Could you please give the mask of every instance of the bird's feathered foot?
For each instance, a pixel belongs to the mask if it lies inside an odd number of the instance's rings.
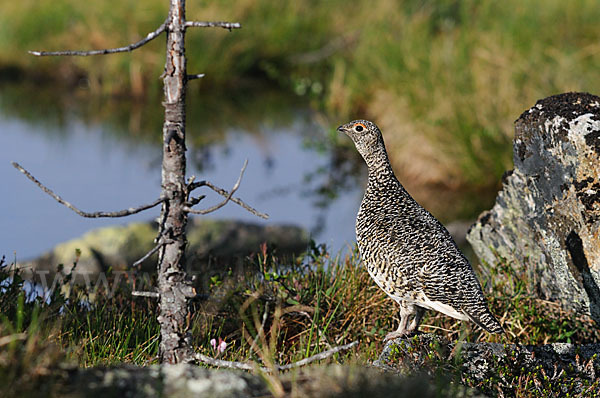
[[[397,330],[398,331],[391,332],[386,335],[384,339],[384,343],[390,340],[394,340],[394,339],[406,337],[410,337],[419,333],[418,331],[410,331],[406,330],[401,332]]]
[[[384,339],[384,342],[394,339],[411,336],[417,333],[417,330],[425,311],[422,307],[404,302],[400,302],[400,323],[398,328],[396,331],[388,333]],[[411,322],[407,327],[408,321],[412,317]]]

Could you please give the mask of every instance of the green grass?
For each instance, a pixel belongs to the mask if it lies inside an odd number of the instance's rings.
[[[424,0],[334,1],[277,2],[264,0],[221,1],[188,3],[188,19],[240,21],[244,29],[232,32],[221,30],[191,30],[187,37],[189,71],[207,73],[203,81],[191,83],[191,91],[206,96],[223,89],[233,90],[248,79],[265,79],[310,100],[315,107],[326,111],[325,121],[333,127],[351,117],[363,116],[376,120],[384,130],[392,158],[404,180],[420,184],[440,184],[453,188],[460,186],[495,186],[504,170],[511,168],[512,121],[541,98],[564,91],[599,92],[600,48],[598,44],[600,7],[595,0],[499,1],[454,0],[434,1]],[[141,38],[163,21],[167,4],[162,0],[117,2],[113,0],[78,2],[74,0],[25,1],[2,4],[0,15],[0,65],[13,66],[29,75],[87,85],[93,93],[129,93],[135,95],[158,95],[163,62],[162,38],[135,53],[98,57],[39,59],[26,54],[26,49],[80,49],[119,46]]]
[[[383,336],[397,327],[397,306],[374,284],[354,253],[344,258],[330,256],[322,246],[313,246],[307,256],[283,260],[264,246],[261,252],[246,259],[247,270],[255,270],[244,277],[227,271],[216,272],[211,279],[210,299],[194,304],[195,314],[191,321],[194,347],[200,352],[226,360],[243,361],[253,360],[266,366],[294,362],[330,348],[357,340],[360,344],[351,350],[337,354],[328,361],[359,365],[365,365],[376,359],[383,347]],[[0,339],[13,338],[0,352],[0,381],[12,387],[42,385],[50,370],[60,363],[72,363],[84,367],[125,363],[144,365],[156,362],[159,331],[156,319],[157,307],[153,299],[131,297],[131,285],[123,284],[114,297],[109,297],[99,288],[93,296],[82,288],[72,287],[67,298],[58,288],[49,303],[39,299],[27,301],[22,290],[23,281],[16,275],[11,281],[5,263],[0,273],[3,288],[0,294],[0,303],[3,309],[0,325]],[[428,313],[419,329],[453,340],[529,344],[543,344],[555,342],[590,343],[600,341],[600,331],[590,318],[565,311],[556,305],[535,298],[525,274],[504,264],[494,269],[482,268],[480,273],[492,312],[500,318],[507,332],[505,336],[491,335],[469,323],[457,321],[437,313]],[[227,341],[227,350],[221,354],[212,349],[210,339]],[[95,297],[90,309],[80,305],[79,300]],[[491,380],[486,387],[492,388],[495,381]]]

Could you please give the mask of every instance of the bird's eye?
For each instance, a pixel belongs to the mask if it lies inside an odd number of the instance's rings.
[[[354,131],[360,132],[364,130],[364,126],[361,124],[357,124],[358,125],[355,125],[354,129],[356,130]]]

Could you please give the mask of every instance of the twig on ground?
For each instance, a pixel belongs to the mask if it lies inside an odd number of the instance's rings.
[[[132,296],[144,297],[155,298],[159,298],[160,296],[161,295],[157,292],[137,291],[133,291],[131,292]]]
[[[290,364],[278,366],[278,370],[287,370],[303,366],[316,361],[326,359],[334,354],[351,348],[358,344],[358,341],[352,341],[354,342],[344,345],[335,347],[329,350],[314,355],[310,357]]]
[[[249,363],[233,361],[229,361],[212,358],[199,353],[195,353],[195,359],[201,362],[217,367],[234,369],[247,370],[253,370],[257,368],[264,372],[269,372],[270,370],[266,368],[262,367],[258,367],[256,363]]]
[[[27,333],[18,333],[6,336],[0,338],[0,347],[11,343],[14,341],[19,340],[26,340],[27,338]]]
[[[227,29],[231,31],[233,29],[238,29],[242,28],[240,23],[223,22],[209,22],[191,21],[187,21],[186,20],[185,25],[186,28],[191,27],[219,27]]]
[[[25,169],[16,162],[12,162],[12,165],[21,172],[41,189],[61,204],[72,210],[82,217],[91,218],[100,218],[105,217],[114,218],[123,217],[138,213],[156,206],[164,201],[164,198],[159,198],[150,204],[140,206],[135,208],[131,208],[119,211],[111,212],[85,212],[79,209],[56,194],[51,190],[45,186]]]
[[[84,56],[101,55],[124,52],[130,52],[146,44],[158,36],[166,30],[166,25],[167,21],[165,21],[154,31],[150,33],[143,39],[135,43],[122,47],[107,49],[83,51],[73,51],[69,50],[63,51],[29,51],[30,54],[37,56]]]
[[[155,356],[150,358],[145,361],[143,367],[148,366],[153,362],[160,359],[158,355]],[[154,339],[157,340],[158,338],[158,337]]]
[[[306,365],[316,361],[326,359],[334,354],[351,348],[358,344],[358,340],[354,342],[333,348],[305,359],[286,365],[274,365],[274,369],[264,367],[260,367],[255,363],[230,361],[221,360],[209,357],[199,353],[195,353],[195,359],[201,362],[217,367],[221,367],[234,369],[249,370],[259,369],[261,372],[269,373],[275,370],[281,371],[282,370],[288,370]]]

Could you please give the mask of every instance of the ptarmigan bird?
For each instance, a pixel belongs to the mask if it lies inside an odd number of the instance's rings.
[[[364,120],[356,120],[337,128],[352,139],[356,147],[368,166],[368,184],[356,220],[356,235],[360,255],[370,275],[381,289],[400,305],[400,323],[397,330],[388,334],[385,340],[406,336],[416,330],[426,309],[435,310],[452,317],[463,320],[471,320],[490,333],[502,333],[504,329],[488,309],[481,287],[471,266],[443,225],[411,197],[395,176],[389,161],[381,132],[374,123]]]

